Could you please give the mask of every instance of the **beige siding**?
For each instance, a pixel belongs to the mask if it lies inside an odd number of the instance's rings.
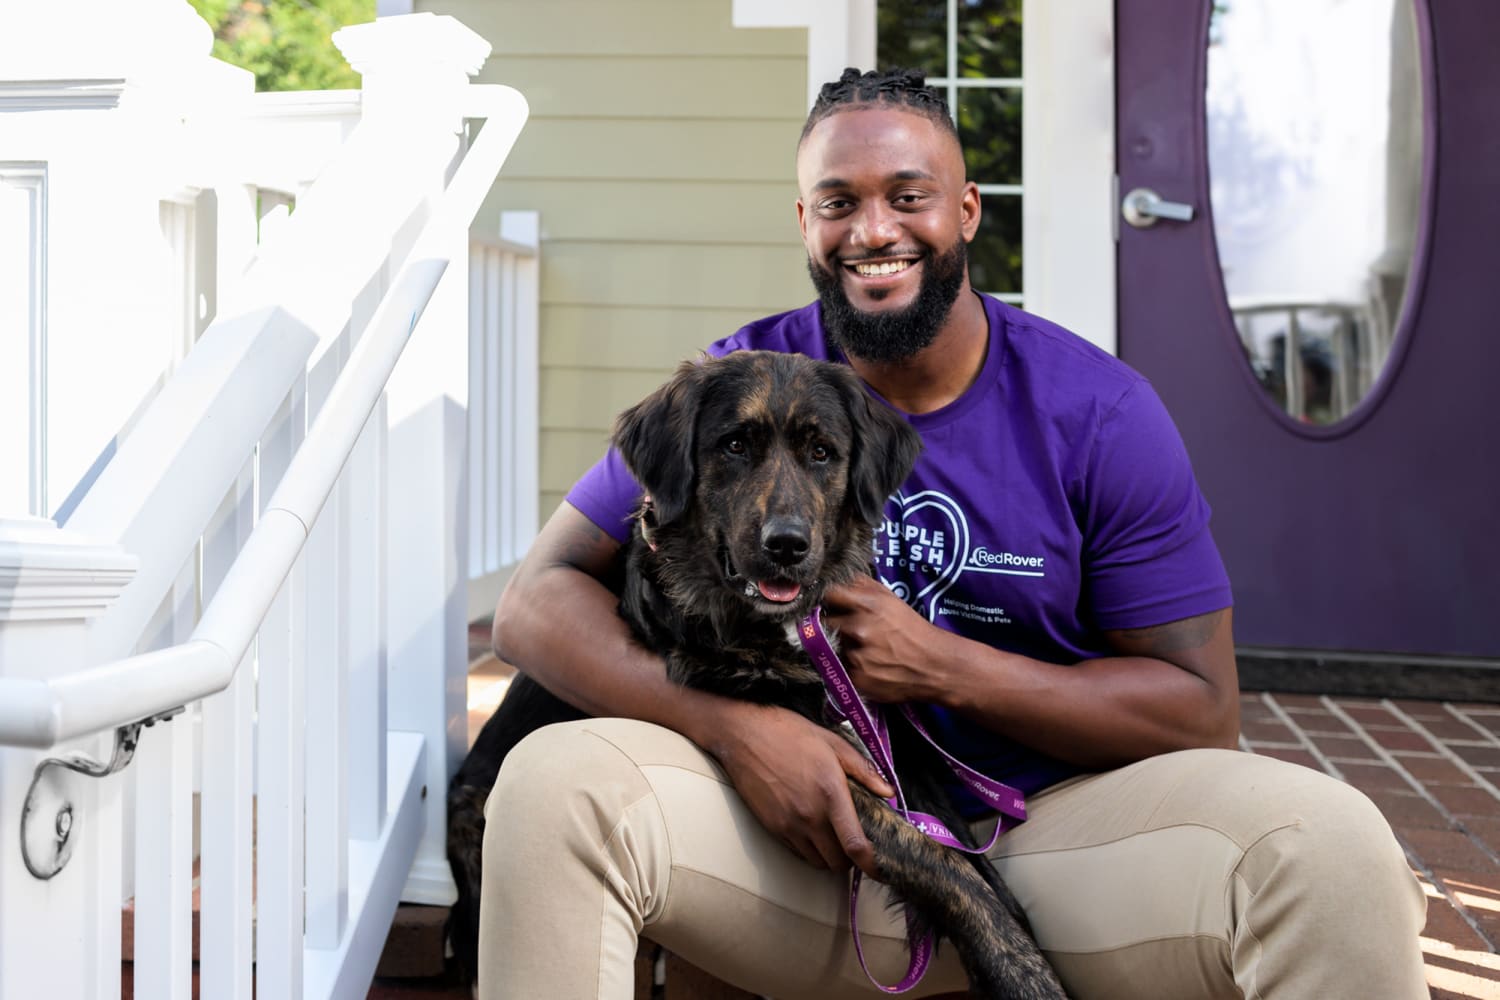
[[[542,223],[541,410],[541,513],[550,515],[574,479],[598,457],[615,415],[659,384],[679,361],[758,316],[800,306],[812,297],[795,220],[794,150],[806,109],[806,36],[803,30],[733,29],[730,0],[441,0],[416,3],[416,9],[452,14],[488,39],[495,48],[479,79],[514,86],[528,98],[532,116],[475,226],[493,227],[502,209],[537,209]]]

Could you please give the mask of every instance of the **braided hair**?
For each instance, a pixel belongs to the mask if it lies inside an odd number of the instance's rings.
[[[926,85],[924,72],[907,68],[862,72],[852,67],[845,69],[838,80],[823,84],[806,121],[799,140],[799,146],[822,120],[844,111],[888,106],[922,115],[959,142],[959,137],[946,100],[939,91]]]

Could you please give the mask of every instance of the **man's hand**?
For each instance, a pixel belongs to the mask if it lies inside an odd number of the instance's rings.
[[[784,708],[744,703],[726,704],[712,739],[703,744],[726,771],[740,796],[765,828],[813,866],[841,872],[852,863],[870,877],[878,877],[873,847],[863,833],[846,779],[853,778],[883,798],[895,794],[867,758],[844,738]]]
[[[932,654],[951,639],[951,634],[933,626],[874,577],[860,577],[850,584],[828,590],[824,600],[825,621],[838,631],[840,652],[855,686],[864,697],[877,703],[941,702],[951,680],[934,668],[942,660]]]

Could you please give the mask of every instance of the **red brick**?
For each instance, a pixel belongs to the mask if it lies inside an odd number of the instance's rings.
[[[1422,726],[1439,739],[1444,740],[1470,740],[1483,739],[1489,734],[1481,728],[1477,728],[1447,713],[1440,718],[1419,720]]]
[[[1294,694],[1277,694],[1273,696],[1276,702],[1289,711],[1307,709],[1323,709],[1320,695]]]
[[[1500,866],[1467,834],[1458,830],[1411,830],[1402,835],[1407,844],[1428,869],[1470,873],[1479,881],[1500,881]]]
[[[1294,732],[1278,720],[1268,719],[1261,721],[1242,721],[1241,734],[1247,740],[1253,742],[1298,743],[1298,737]]]
[[[1500,856],[1500,816],[1491,815],[1480,817],[1467,817],[1462,820],[1462,825],[1469,835],[1490,849],[1491,853]]]
[[[1414,829],[1449,829],[1452,825],[1447,818],[1414,791],[1376,791],[1366,793],[1375,803],[1392,827],[1401,834]]]
[[[1500,767],[1500,746],[1474,746],[1456,745],[1451,743],[1447,745],[1450,750],[1469,764],[1477,768],[1495,768]]]
[[[1442,942],[1461,950],[1488,951],[1488,946],[1463,917],[1444,897],[1428,897],[1427,923],[1421,935]]]
[[[1472,785],[1472,779],[1449,759],[1443,757],[1395,753],[1394,757],[1413,777],[1426,784]],[[1500,802],[1496,802],[1496,807],[1500,809]]]
[[[1326,711],[1289,712],[1293,721],[1307,734],[1323,734],[1344,737],[1353,737],[1357,735],[1354,730],[1337,717]]]
[[[1376,701],[1353,699],[1336,699],[1335,702],[1344,713],[1363,725],[1395,725],[1400,720]]]
[[[1392,703],[1399,709],[1410,717],[1423,720],[1449,717],[1442,701],[1407,699],[1393,699]]]
[[[1321,734],[1316,734],[1308,736],[1315,746],[1328,757],[1375,762],[1380,759],[1375,752],[1361,739],[1352,735],[1340,736]]]
[[[1379,744],[1386,749],[1393,750],[1432,752],[1436,749],[1431,741],[1419,733],[1404,726],[1396,727],[1372,726],[1366,726],[1366,732]]]
[[[1458,816],[1476,816],[1493,815],[1500,807],[1500,801],[1486,790],[1475,786],[1443,785],[1432,785],[1428,789],[1438,801],[1448,810]]]
[[[1385,792],[1409,792],[1411,787],[1400,774],[1393,769],[1381,763],[1362,764],[1356,763],[1339,763],[1338,766],[1348,783],[1369,795],[1378,791]]]

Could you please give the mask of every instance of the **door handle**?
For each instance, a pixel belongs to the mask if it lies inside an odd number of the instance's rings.
[[[1122,216],[1129,225],[1136,228],[1146,228],[1152,226],[1161,218],[1184,222],[1192,221],[1196,213],[1192,205],[1164,200],[1152,189],[1137,187],[1124,196],[1121,207]]]

